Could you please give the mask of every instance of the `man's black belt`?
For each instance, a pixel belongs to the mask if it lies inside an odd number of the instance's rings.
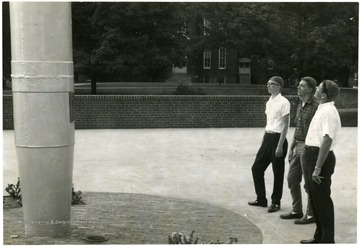
[[[299,139],[295,137],[295,140],[299,142],[305,142],[305,139],[301,140],[303,139]]]
[[[310,151],[318,151],[321,149],[319,147],[313,146],[309,146],[305,145],[305,149],[306,149]],[[332,152],[334,150],[329,150],[329,152]]]
[[[317,151],[321,148],[314,146],[309,146],[305,145],[305,148],[312,151]]]
[[[266,131],[266,133],[271,134],[279,134],[281,133],[270,131]]]

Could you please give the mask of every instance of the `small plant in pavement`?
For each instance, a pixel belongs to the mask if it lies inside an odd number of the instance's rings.
[[[12,184],[8,184],[8,185],[5,189],[8,194],[14,199],[15,199],[20,206],[22,206],[22,201],[21,190],[20,179],[19,177],[16,185]],[[82,192],[80,191],[75,191],[74,189],[74,185],[72,185],[72,199],[71,203],[72,205],[85,204],[82,199]]]
[[[188,239],[183,233],[174,232],[170,235],[172,236],[168,236],[168,243],[171,244],[197,244],[199,240],[199,238],[196,238],[194,241],[194,235],[195,231],[192,231]],[[228,241],[225,241],[221,242],[220,240],[217,240],[217,242],[212,242],[212,241],[208,244],[231,244],[239,242],[237,241],[239,240],[235,237],[230,237]]]
[[[15,199],[20,206],[22,206],[21,188],[20,185],[20,180],[19,177],[16,185],[12,184],[8,184],[8,185],[5,189],[10,195],[13,199]]]
[[[72,187],[72,205],[81,205],[79,204],[83,205],[85,204],[82,199],[82,192],[80,191],[75,191],[74,188],[74,184]]]
[[[197,237],[194,241],[194,236],[193,236],[195,231],[192,231],[189,237],[189,239],[185,238],[187,237],[181,233],[173,232],[171,236],[168,236],[168,243],[171,244],[197,244],[198,240],[198,238]]]

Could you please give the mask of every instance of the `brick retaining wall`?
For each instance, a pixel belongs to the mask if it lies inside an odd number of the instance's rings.
[[[266,102],[270,96],[173,96],[163,95],[137,96],[131,95],[127,96],[121,95],[74,95],[73,108],[76,129],[125,129],[130,128],[134,129],[139,128],[208,128],[212,127],[216,128],[223,127],[264,127],[266,120],[264,111]],[[12,95],[3,95],[3,130],[13,129],[13,120]],[[293,127],[293,120],[298,100],[298,96],[286,96],[291,103],[291,124]]]
[[[264,107],[267,97],[255,96],[251,97],[235,96],[120,96],[116,95],[112,96],[86,96],[75,96],[74,109],[77,129],[84,128],[84,129],[95,128],[196,128],[219,127],[238,127],[265,126]]]
[[[11,130],[14,128],[13,117],[13,106],[12,95],[3,95],[3,117],[3,129],[6,130]]]

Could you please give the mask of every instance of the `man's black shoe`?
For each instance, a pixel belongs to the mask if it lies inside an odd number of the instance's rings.
[[[306,224],[315,223],[315,219],[314,216],[311,216],[311,217],[307,215],[306,215],[300,219],[294,221],[295,224]]]
[[[303,244],[314,244],[319,243],[319,241],[313,238],[306,240],[301,240],[300,243]]]
[[[267,207],[267,202],[258,202],[256,199],[255,201],[249,202],[247,203],[252,206]]]
[[[303,213],[302,212],[298,213],[291,212],[287,214],[284,214],[280,215],[280,218],[283,219],[299,219],[303,217]]]
[[[280,210],[280,205],[276,204],[271,204],[271,205],[268,210],[269,213],[272,213],[277,211]]]

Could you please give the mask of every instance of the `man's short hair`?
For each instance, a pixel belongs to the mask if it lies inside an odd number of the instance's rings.
[[[335,82],[331,80],[325,80],[321,83],[323,83],[323,89],[325,86],[326,90],[326,94],[328,99],[332,101],[334,101],[336,99],[340,92],[340,89],[336,82]]]
[[[301,80],[306,81],[306,82],[308,86],[309,87],[313,89],[313,92],[317,91],[316,90],[317,85],[317,81],[313,78],[309,76],[304,76],[306,77],[301,78]]]
[[[269,79],[272,80],[278,83],[278,85],[279,83],[282,89],[284,87],[284,83],[283,79],[279,76],[274,76]]]

